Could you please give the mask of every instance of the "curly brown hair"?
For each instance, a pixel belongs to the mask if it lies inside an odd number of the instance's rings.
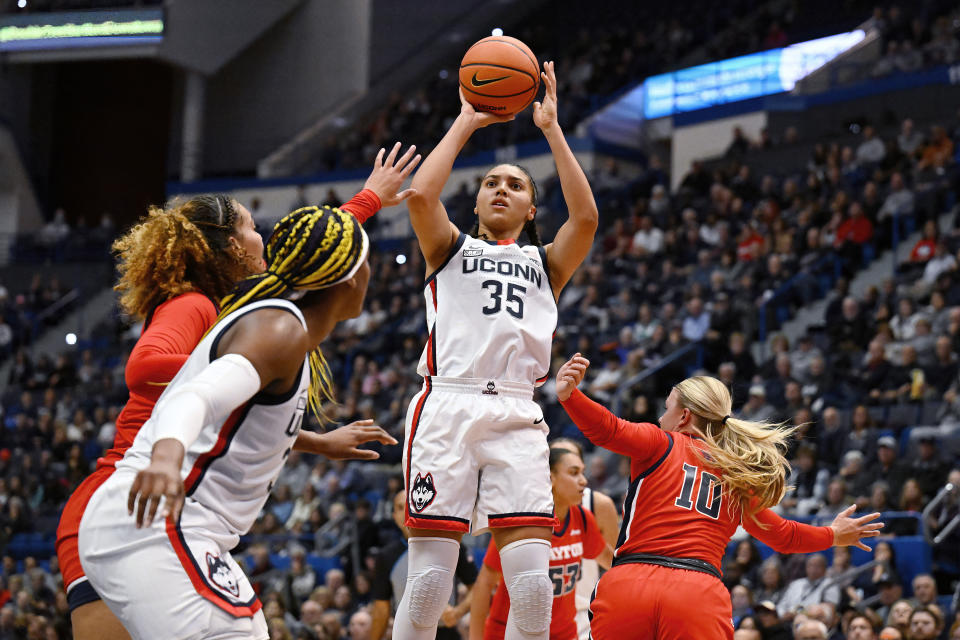
[[[230,291],[237,282],[250,275],[243,254],[231,249],[229,239],[235,230],[238,216],[238,203],[228,196],[203,194],[186,199],[175,199],[162,208],[150,207],[147,216],[114,242],[112,248],[118,259],[119,279],[114,289],[121,294],[119,302],[123,312],[137,319],[146,319],[158,305],[178,295],[193,291],[202,293],[218,301]]]

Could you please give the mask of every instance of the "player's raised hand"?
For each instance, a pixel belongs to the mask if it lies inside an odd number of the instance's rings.
[[[572,392],[580,383],[583,379],[590,362],[578,352],[569,360],[561,366],[557,374],[556,381],[556,392],[558,400],[565,401],[569,398]]]
[[[547,61],[543,63],[544,70],[541,74],[545,88],[545,95],[542,102],[534,102],[533,107],[533,120],[535,125],[543,131],[548,129],[557,124],[557,101],[556,78],[553,61]]]
[[[135,477],[128,496],[128,513],[133,514],[136,507],[136,528],[152,525],[162,498],[163,502],[161,517],[165,519],[170,517],[177,521],[184,502],[184,487],[180,472],[180,466],[166,459],[153,459],[147,468],[140,471]]]
[[[459,93],[461,104],[461,111],[460,116],[469,120],[474,129],[482,128],[491,124],[507,122],[515,119],[516,115],[502,116],[490,112],[482,111],[477,111],[466,99],[461,88],[460,88]]]
[[[867,551],[872,550],[862,542],[862,538],[876,537],[880,535],[880,531],[885,525],[881,522],[872,522],[882,515],[876,512],[857,518],[850,517],[857,505],[851,505],[836,516],[833,522],[830,526],[834,535],[834,546],[854,546]]]
[[[364,185],[364,189],[368,189],[377,194],[383,208],[398,204],[409,197],[416,194],[416,189],[399,190],[403,183],[419,163],[421,158],[420,153],[414,156],[416,145],[411,145],[398,161],[397,156],[403,145],[398,140],[384,160],[385,148],[380,149],[374,163],[373,170]]]
[[[397,441],[379,426],[375,425],[373,420],[367,419],[351,423],[319,436],[323,439],[323,455],[331,459],[349,459],[374,460],[380,458],[379,453],[370,450],[358,449],[360,445],[372,442],[379,442],[385,445],[396,445]]]

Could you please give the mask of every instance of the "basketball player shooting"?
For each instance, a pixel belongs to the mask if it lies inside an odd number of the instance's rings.
[[[597,228],[598,212],[590,187],[557,122],[556,80],[553,62],[546,62],[541,76],[547,89],[542,103],[534,103],[533,120],[550,144],[569,214],[552,243],[542,247],[536,230],[537,190],[530,173],[515,164],[498,164],[485,174],[476,199],[476,238],[465,235],[451,223],[439,197],[460,151],[476,129],[513,119],[477,111],[461,96],[461,112],[441,141],[423,163],[410,186],[418,192],[407,203],[428,273],[425,285],[429,337],[418,367],[425,383],[408,408],[404,457],[407,497],[407,525],[410,529],[408,585],[397,610],[393,637],[399,640],[431,640],[452,588],[460,538],[466,532],[492,531],[512,604],[505,629],[505,639],[547,639],[554,591],[548,573],[551,531],[555,521],[545,426],[541,409],[532,399],[534,387],[543,383],[549,374],[552,335],[557,323],[556,298],[589,251]],[[532,245],[520,248],[516,240],[524,231]]]

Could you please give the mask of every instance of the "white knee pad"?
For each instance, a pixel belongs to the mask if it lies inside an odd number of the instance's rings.
[[[409,539],[408,574],[406,589],[409,593],[408,608],[410,622],[415,626],[421,628],[431,628],[436,626],[449,600],[453,586],[453,577],[459,554],[459,543],[453,539],[429,537]]]
[[[504,581],[508,589],[511,604],[510,617],[522,633],[532,635],[543,635],[549,630],[553,600],[553,586],[548,574],[550,551],[550,542],[539,539],[525,539],[506,545],[500,552]]]

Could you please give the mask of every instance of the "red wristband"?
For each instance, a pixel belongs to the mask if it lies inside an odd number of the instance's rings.
[[[375,192],[369,189],[363,189],[347,202],[339,208],[348,211],[362,224],[378,212],[381,207],[381,201]]]

